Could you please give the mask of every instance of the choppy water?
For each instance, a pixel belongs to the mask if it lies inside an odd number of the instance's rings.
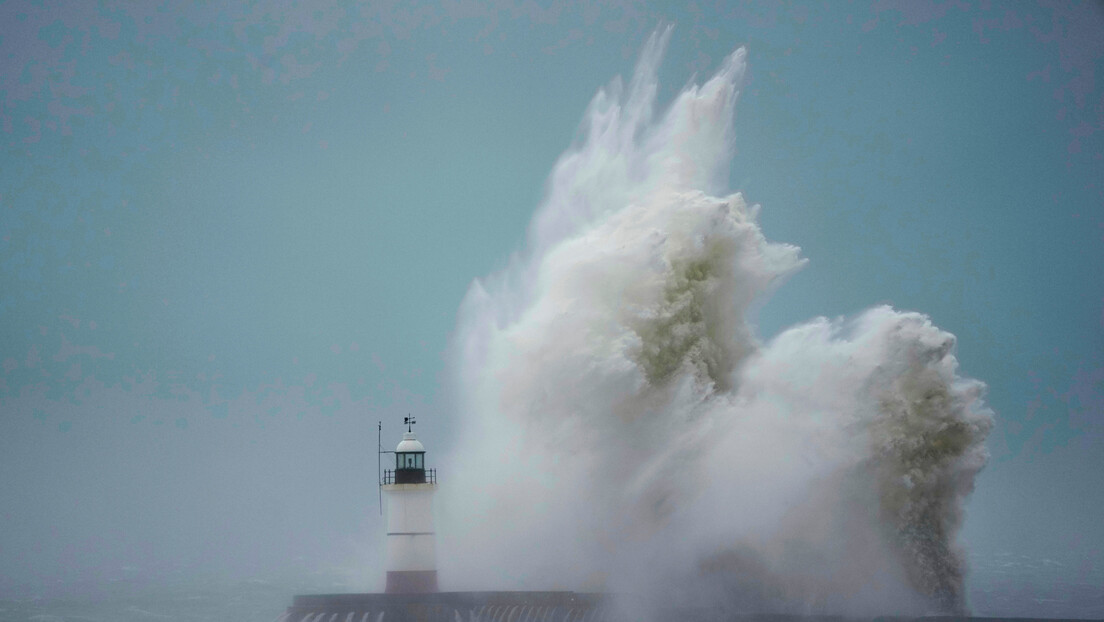
[[[973,570],[968,584],[972,614],[980,616],[1011,616],[1090,619],[1104,619],[1104,567],[1087,559],[1067,559],[1035,558],[1008,553],[987,558],[971,557]]]
[[[233,585],[138,594],[115,593],[108,595],[59,598],[30,597],[23,599],[0,599],[0,622],[152,622],[160,620],[186,622],[272,622],[280,616],[290,603],[294,590],[284,586],[278,587],[260,582]]]
[[[188,589],[142,596],[118,594],[108,596],[55,599],[30,597],[23,599],[0,599],[0,622],[154,622],[160,620],[186,622],[275,622],[290,604],[294,594],[300,592],[349,592],[345,585],[313,585],[306,589],[255,581],[239,584]],[[968,584],[971,612],[974,616],[1097,619],[1104,619],[1104,569],[1092,563],[1004,554],[989,558],[971,558],[973,569]]]

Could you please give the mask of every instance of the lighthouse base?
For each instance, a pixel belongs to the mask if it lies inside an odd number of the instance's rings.
[[[293,604],[277,622],[330,621],[376,622],[380,621],[419,622],[486,622],[510,620],[539,620],[543,622],[574,622],[582,620],[612,622],[603,595],[566,592],[439,592],[430,594],[340,594],[295,596]]]
[[[434,593],[438,591],[437,576],[437,570],[427,571],[388,571],[386,575],[385,594],[415,594]]]

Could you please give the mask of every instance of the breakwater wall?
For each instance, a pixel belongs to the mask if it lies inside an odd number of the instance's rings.
[[[446,592],[415,594],[332,594],[295,596],[292,604],[276,622],[627,622],[636,616],[627,616],[624,608],[617,608],[612,602],[616,599],[606,594],[559,591],[491,591],[487,592]],[[738,613],[710,608],[675,607],[668,611],[648,613],[647,619],[683,622],[1024,622],[1086,622],[1082,620],[1067,620],[1003,617],[937,616],[929,617],[883,617],[857,618],[823,615],[763,614]]]

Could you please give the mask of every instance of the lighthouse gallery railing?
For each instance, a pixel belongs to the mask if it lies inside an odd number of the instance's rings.
[[[436,469],[401,469],[397,470],[384,470],[381,484],[386,485],[410,483],[424,483],[437,484]]]

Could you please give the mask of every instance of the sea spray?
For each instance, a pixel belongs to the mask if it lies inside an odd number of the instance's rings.
[[[747,318],[775,286],[805,263],[796,247],[767,241],[757,222],[758,209],[738,194],[724,195],[733,144],[733,119],[746,53],[737,49],[708,82],[686,88],[661,116],[655,115],[656,70],[670,31],[651,37],[627,89],[617,80],[593,98],[578,141],[558,162],[530,229],[528,246],[504,271],[474,282],[461,309],[452,361],[462,430],[449,485],[443,488],[442,579],[455,589],[591,589],[638,595],[637,602],[686,600],[735,611],[894,613],[964,610],[963,561],[955,541],[975,476],[987,461],[983,443],[993,419],[981,400],[983,384],[957,376],[953,337],[921,315],[878,306],[851,320],[815,319],[761,343]]]

